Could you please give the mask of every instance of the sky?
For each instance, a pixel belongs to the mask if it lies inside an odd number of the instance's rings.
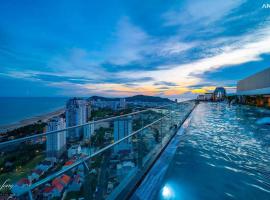
[[[12,0],[6,1],[0,1],[0,96],[89,96],[93,95],[112,96],[129,96],[139,94],[162,96],[174,98],[185,97],[192,97],[204,92],[211,91],[217,86],[224,86],[229,94],[235,92],[237,81],[264,69],[270,67],[270,9],[265,5],[270,2],[258,0],[151,0],[90,0],[62,0],[57,1],[53,0]]]

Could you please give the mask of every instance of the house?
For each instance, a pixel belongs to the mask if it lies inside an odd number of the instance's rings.
[[[68,150],[68,158],[71,158],[77,155],[81,154],[81,146],[79,145],[75,145],[71,146]]]
[[[63,186],[66,187],[71,181],[71,177],[65,174],[61,176],[60,180]]]
[[[41,170],[45,172],[48,171],[52,166],[53,168],[53,162],[46,160],[45,160],[40,163],[39,164],[36,168]]]
[[[74,162],[73,160],[70,160],[66,162],[64,166],[69,166],[75,163]]]
[[[80,189],[82,185],[83,180],[82,179],[80,175],[75,175],[71,183],[68,188],[69,191],[80,191]]]
[[[23,178],[19,180],[12,188],[12,193],[14,193],[16,195],[20,194],[22,192],[26,189],[27,189],[27,188],[31,183],[31,181],[30,180],[26,178]]]
[[[43,194],[45,198],[51,199],[57,197],[61,197],[62,193],[63,193],[65,188],[68,186],[71,181],[71,177],[68,177],[70,176],[64,174],[60,177],[56,178],[52,181],[52,184],[44,188],[46,189],[43,190]]]
[[[54,187],[52,186],[48,186],[44,188],[43,192],[43,196],[47,198],[48,199],[50,199],[54,197],[53,194]]]
[[[53,198],[54,197],[60,197],[64,189],[64,185],[62,185],[60,178],[57,178],[52,181],[52,185],[54,188],[52,191]]]
[[[31,182],[36,181],[44,174],[44,171],[40,170],[42,169],[35,168],[37,169],[32,170],[32,174],[28,176],[28,178]]]
[[[80,177],[84,178],[85,177],[84,170],[84,166],[82,164],[78,166],[76,171],[79,176],[80,174]]]
[[[74,164],[75,162],[76,161],[72,159],[72,160],[67,161],[62,168],[64,169]],[[76,170],[74,168],[70,171],[74,172]]]

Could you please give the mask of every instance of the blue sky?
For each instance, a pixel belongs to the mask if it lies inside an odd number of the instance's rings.
[[[128,96],[138,94],[156,95],[172,97],[187,96],[192,96],[212,89],[216,86],[225,86],[229,92],[233,92],[238,80],[264,69],[270,66],[270,9],[264,8],[265,1],[241,0],[190,0],[150,0],[146,1],[138,0],[85,1],[81,0],[71,1],[65,1],[9,0],[0,2],[0,74],[1,96],[88,96],[93,95],[116,96]]]

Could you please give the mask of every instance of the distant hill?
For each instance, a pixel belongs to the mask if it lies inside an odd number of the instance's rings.
[[[172,102],[171,100],[167,98],[163,98],[155,96],[138,95],[137,95],[134,96],[125,98],[127,99],[126,100],[126,101],[131,102],[137,101],[138,102],[169,102],[167,103]]]
[[[125,98],[127,102],[168,102],[168,103],[172,102],[171,100],[167,98],[163,98],[155,96],[138,95],[134,95],[136,96],[127,97]],[[88,99],[89,101],[94,100],[95,100],[95,101],[99,99],[99,100],[104,101],[118,101],[121,99],[119,98],[110,98],[98,96],[93,96]]]
[[[90,101],[93,100],[98,101],[96,100],[107,101],[119,101],[120,98],[111,98],[99,96],[93,96],[87,99]]]

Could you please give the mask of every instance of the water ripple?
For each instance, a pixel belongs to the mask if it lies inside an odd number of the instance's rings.
[[[258,125],[255,123],[257,119],[270,116],[269,110],[239,105],[230,107],[224,103],[202,103],[195,109],[191,123],[179,145],[174,161],[169,170],[165,181],[173,181],[188,188],[185,193],[192,192],[192,196],[199,197],[193,199],[251,199],[270,200],[270,126],[262,125]]]

